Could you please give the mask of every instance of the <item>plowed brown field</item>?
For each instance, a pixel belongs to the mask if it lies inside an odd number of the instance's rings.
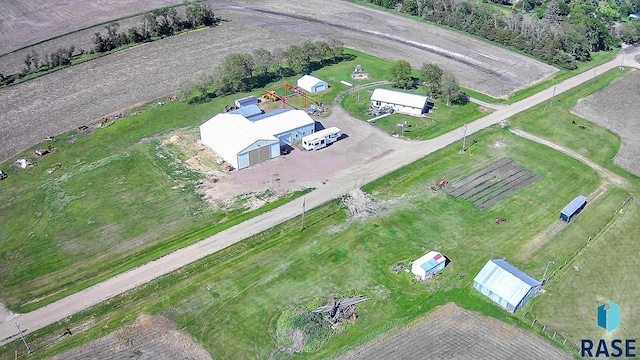
[[[487,318],[470,311],[459,308],[453,302],[439,307],[429,315],[407,327],[391,333],[386,333],[366,344],[346,354],[339,360],[351,360],[362,359],[371,360],[402,359],[512,359],[526,360],[541,359],[572,359],[571,355],[556,348],[538,336],[492,318]]]

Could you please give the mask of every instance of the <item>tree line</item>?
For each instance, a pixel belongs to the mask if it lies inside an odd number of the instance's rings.
[[[189,4],[185,1],[185,15],[181,16],[175,7],[157,9],[142,15],[142,22],[139,26],[128,28],[123,32],[119,32],[119,25],[116,21],[105,26],[105,33],[95,32],[93,40],[94,46],[88,51],[71,46],[67,48],[61,48],[49,54],[41,55],[34,51],[25,56],[23,69],[19,73],[6,75],[0,73],[0,86],[10,85],[32,74],[47,72],[60,68],[71,66],[74,59],[87,55],[105,53],[132,44],[147,42],[173,35],[182,31],[205,27],[211,27],[217,25],[221,19],[216,18],[215,14],[209,5],[205,3],[195,3]]]
[[[306,41],[300,44],[294,44],[285,49],[277,49],[272,52],[262,48],[257,49],[250,53],[235,53],[227,55],[219,66],[213,72],[200,74],[195,88],[186,90],[187,103],[197,103],[207,101],[218,96],[222,96],[236,93],[249,91],[285,77],[308,72],[319,69],[331,63],[336,63],[344,59],[343,43],[335,38],[327,41]]]
[[[132,27],[123,32],[118,32],[119,24],[116,22],[110,24],[105,27],[106,35],[99,32],[94,33],[94,46],[89,53],[103,53],[130,44],[141,43],[150,41],[156,38],[164,38],[186,30],[196,29],[205,26],[211,27],[217,25],[219,21],[215,16],[215,14],[208,4],[204,3],[185,4],[185,17],[181,16],[174,7],[157,9],[145,14],[142,18],[142,24],[137,27]]]
[[[626,4],[612,0],[601,2],[590,0],[551,0],[544,2],[540,0],[490,0],[496,3],[507,3],[531,13],[523,14],[513,10],[506,14],[486,4],[489,0],[478,3],[461,0],[367,0],[375,4],[420,17],[438,24],[460,30],[517,49],[540,59],[545,62],[567,69],[575,69],[578,62],[590,60],[590,52],[607,51],[619,46],[621,37],[625,42],[636,43],[640,37],[640,23],[628,22],[616,27],[618,21],[629,16],[630,12],[640,10],[640,0],[628,0]]]
[[[460,87],[456,77],[451,72],[445,72],[436,64],[431,64],[423,63],[420,70],[419,77],[415,80],[411,74],[411,67],[408,61],[404,60],[397,60],[390,65],[388,73],[388,79],[394,87],[404,89],[412,89],[416,88],[418,84],[423,86],[431,98],[435,99],[440,98],[444,100],[447,105],[455,104],[456,105],[466,105],[469,101],[469,96],[460,90]]]

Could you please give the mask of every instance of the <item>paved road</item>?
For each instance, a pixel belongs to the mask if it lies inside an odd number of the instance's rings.
[[[14,322],[18,323],[23,331],[27,334],[64,319],[76,313],[175,270],[279,224],[300,214],[300,201],[293,201],[264,214],[244,222],[199,242],[176,251],[164,257],[124,273],[30,313],[18,314],[0,320],[0,345],[16,339],[18,335]],[[305,196],[307,208],[313,208],[387,174],[462,139],[462,132],[458,129],[433,139],[414,143],[409,146],[390,152],[367,163],[344,170],[331,176],[327,182]],[[550,99],[554,92],[552,87],[468,124],[467,135],[472,134],[543,102]],[[640,54],[640,48],[632,48],[612,61],[597,67],[595,71],[599,74],[619,66],[624,61],[626,66],[640,67],[633,59]],[[587,71],[555,85],[555,94],[560,94],[593,78],[593,71]]]

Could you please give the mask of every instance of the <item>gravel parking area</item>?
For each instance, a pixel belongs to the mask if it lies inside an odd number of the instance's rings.
[[[339,358],[341,360],[354,360],[361,359],[371,360],[402,359],[503,359],[507,360],[516,359],[522,360],[537,359],[572,359],[571,355],[556,348],[538,336],[492,318],[487,318],[473,312],[459,308],[453,302],[439,307],[433,312],[409,326],[383,335]]]
[[[640,176],[640,112],[636,109],[640,101],[640,72],[636,70],[613,82],[601,91],[579,100],[576,106],[572,109],[572,113],[616,133],[622,140],[622,146],[614,159],[614,163],[634,174]]]
[[[320,0],[287,3],[286,8],[272,0],[267,0],[259,3],[247,1],[211,3],[217,15],[227,20],[219,27],[190,33],[143,45],[67,69],[0,91],[3,101],[0,105],[0,144],[0,160],[6,160],[20,151],[39,142],[45,137],[94,122],[101,117],[139,103],[151,101],[183,88],[194,82],[197,71],[210,71],[230,52],[249,52],[258,47],[274,50],[308,39],[313,40],[334,37],[343,40],[346,46],[392,60],[403,58],[418,66],[423,62],[434,62],[444,69],[455,73],[462,85],[498,97],[542,80],[554,73],[557,69],[526,57],[466,36],[418,21],[345,2],[332,2],[330,6]],[[14,60],[22,63],[23,55]],[[9,64],[8,60],[3,58],[2,64]]]

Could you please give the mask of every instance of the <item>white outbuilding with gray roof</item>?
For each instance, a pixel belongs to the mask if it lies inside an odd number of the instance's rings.
[[[297,86],[305,90],[310,93],[315,93],[329,89],[329,84],[327,82],[320,79],[314,76],[310,75],[305,75],[297,80]]]
[[[204,123],[200,127],[201,140],[204,145],[210,148],[236,169],[242,169],[276,157],[280,155],[280,146],[300,141],[303,136],[311,134],[315,129],[315,121],[302,110],[276,111],[273,115],[265,114],[248,119],[237,113],[224,113],[218,114]]]
[[[409,115],[418,116],[428,112],[433,106],[428,100],[427,96],[380,88],[376,88],[373,92],[371,98],[371,105],[378,107],[391,106],[395,112]]]
[[[502,259],[493,259],[488,261],[474,279],[473,287],[493,301],[510,312],[514,312],[519,308],[524,305],[525,302],[539,291],[541,287],[541,283],[513,266]]]

